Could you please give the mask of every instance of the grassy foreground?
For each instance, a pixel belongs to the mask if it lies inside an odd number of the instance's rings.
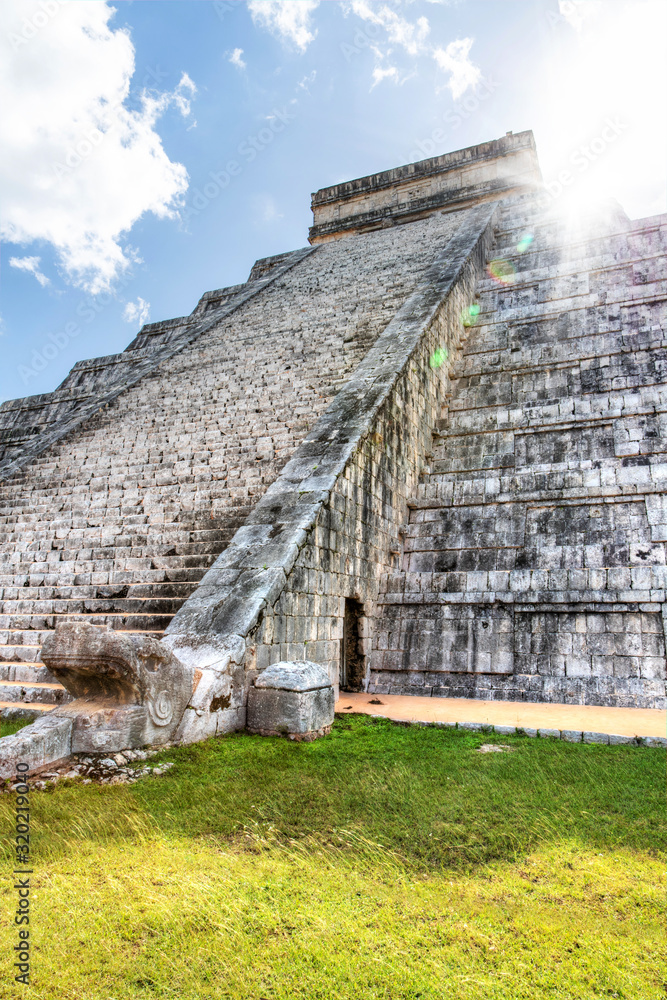
[[[500,1000],[607,997],[648,1000],[666,997],[665,876],[664,752],[647,748],[588,746],[516,737],[502,739],[514,752],[481,755],[476,748],[493,737],[418,726],[409,727],[358,716],[338,720],[330,737],[310,745],[239,735],[163,753],[177,765],[161,777],[145,779],[132,786],[63,785],[31,797],[34,862],[31,937],[34,947],[31,987],[17,986],[11,972],[15,899],[10,880],[13,795],[0,798],[0,819],[7,876],[2,882],[1,997],[131,1000],[135,998],[266,1000],[410,1000],[440,998]]]

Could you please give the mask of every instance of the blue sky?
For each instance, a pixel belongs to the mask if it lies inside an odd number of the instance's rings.
[[[122,351],[146,319],[159,320],[189,313],[205,290],[245,281],[254,259],[307,245],[311,192],[325,186],[532,127],[544,175],[555,198],[566,205],[614,194],[633,218],[665,212],[667,89],[664,52],[667,3],[614,0],[473,0],[447,3],[423,0],[311,0],[236,2],[232,0],[115,0],[3,0],[0,12],[2,227],[0,400],[53,390],[77,360]]]

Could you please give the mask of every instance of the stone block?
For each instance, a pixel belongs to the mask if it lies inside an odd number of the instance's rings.
[[[589,731],[585,731],[583,734],[583,742],[589,744],[609,744],[609,735],[607,734]]]
[[[661,748],[667,747],[667,737],[662,737],[649,736],[645,737],[641,737],[640,739],[642,746]]]
[[[142,737],[148,718],[146,707],[138,705],[119,706],[115,705],[100,706],[92,702],[85,710],[79,700],[71,704],[74,709],[72,713],[73,723],[71,743],[71,753],[114,753],[124,749],[142,747],[147,741]],[[66,713],[67,707],[59,711]]]
[[[310,740],[329,732],[334,718],[334,689],[326,669],[319,664],[308,661],[281,661],[267,668],[256,678],[254,686],[248,691],[247,727],[250,732],[266,735],[285,735],[292,739]]]
[[[21,763],[28,764],[30,771],[69,756],[71,752],[72,718],[49,713],[32,724],[25,727],[17,733],[0,739],[0,778],[11,778],[16,772],[16,764]]]
[[[62,710],[77,718],[72,732],[77,752],[93,751],[90,739],[104,750],[120,750],[146,744],[168,742],[176,730],[193,691],[193,671],[176,658],[164,645],[149,636],[126,636],[107,629],[103,630],[84,622],[61,625],[47,637],[42,649],[42,657],[50,670],[76,700]]]

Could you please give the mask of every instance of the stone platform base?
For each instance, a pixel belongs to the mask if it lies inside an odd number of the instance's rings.
[[[342,693],[335,709],[338,714],[360,713],[405,722],[450,726],[477,731],[492,730],[499,734],[510,735],[519,732],[532,736],[555,737],[570,742],[617,744],[625,743],[667,747],[667,711],[652,709],[613,708],[597,706],[439,698],[361,693]]]

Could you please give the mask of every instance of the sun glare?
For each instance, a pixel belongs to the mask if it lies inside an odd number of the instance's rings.
[[[600,3],[587,0],[560,4],[567,25],[561,22],[554,43],[549,98],[543,119],[545,126],[537,138],[546,183],[554,201],[566,196],[570,205],[590,199],[617,197],[631,217],[667,211],[664,180],[667,169],[667,146],[664,124],[667,114],[667,62],[664,57],[664,41],[667,36],[667,4],[662,0],[638,3],[616,0]]]

